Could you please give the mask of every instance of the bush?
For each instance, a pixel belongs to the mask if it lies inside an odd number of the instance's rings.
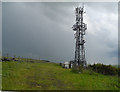
[[[106,75],[117,75],[118,71],[119,70],[111,65],[104,65],[99,63],[97,64],[89,65],[87,66],[93,69],[93,71],[94,71],[98,73],[100,73]]]
[[[91,67],[87,67],[88,73],[91,75],[95,74],[95,73]]]
[[[71,71],[74,73],[78,73],[79,71],[78,67],[75,67],[73,66]]]
[[[83,66],[73,66],[72,68],[72,72],[77,73],[82,73],[84,70]]]
[[[82,66],[76,66],[72,67],[72,72],[77,73],[90,73],[89,69],[86,68]],[[93,72],[93,71],[92,70],[92,72]]]
[[[120,68],[118,68],[118,75],[120,78]]]
[[[98,63],[98,64],[89,65],[87,66],[89,67],[85,68],[82,66],[78,66],[74,67],[76,66],[72,67],[72,72],[77,73],[89,73],[90,75],[96,73],[94,72],[106,75],[116,75],[120,76],[120,67],[119,69],[115,67],[114,67],[111,65],[106,65]]]

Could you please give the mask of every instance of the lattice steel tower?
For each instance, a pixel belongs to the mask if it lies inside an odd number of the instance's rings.
[[[75,32],[76,45],[75,50],[75,57],[74,64],[72,65],[77,66],[83,65],[82,66],[86,67],[87,65],[85,57],[85,50],[84,46],[85,40],[84,41],[85,30],[87,30],[87,26],[84,22],[83,24],[83,14],[85,13],[84,10],[84,5],[83,7],[79,7],[75,8],[76,19],[76,23],[72,26],[74,27],[72,27]]]

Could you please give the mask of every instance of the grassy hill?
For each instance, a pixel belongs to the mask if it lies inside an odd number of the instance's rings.
[[[0,91],[2,88],[2,62],[0,62]]]
[[[71,72],[71,69],[65,69],[61,67],[57,64],[56,63],[46,62],[38,60],[28,60],[28,62],[18,62],[14,61],[4,62],[2,64],[2,89],[5,90],[118,90],[120,87],[118,83],[118,77],[116,76],[107,76],[96,73],[89,73],[87,72],[83,73],[79,73],[79,74]]]

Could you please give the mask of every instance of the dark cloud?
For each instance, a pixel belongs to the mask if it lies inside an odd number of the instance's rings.
[[[75,7],[81,4],[79,3],[27,3],[5,3],[4,1],[3,6],[3,27],[3,34],[2,32],[3,38],[3,55],[4,55],[8,52],[12,55],[16,54],[18,56],[30,57],[35,58],[47,59],[51,61],[57,62],[61,62],[68,61],[74,59],[74,54],[75,44],[74,33],[71,27],[75,22],[74,6]],[[85,21],[88,25],[88,29],[86,32],[86,45],[85,43],[86,49],[86,53],[87,61],[91,63],[100,61],[107,64],[112,63],[110,64],[117,63],[117,58],[116,54],[117,48],[117,41],[114,41],[117,39],[116,34],[117,31],[112,32],[114,31],[112,30],[117,30],[116,28],[116,21],[117,23],[116,16],[117,16],[116,3],[85,3],[86,7],[85,8],[87,13],[85,15]],[[110,19],[108,19],[107,17],[108,14]],[[112,55],[112,59],[110,55]],[[109,27],[105,26],[108,25]],[[99,18],[101,17],[102,19]]]
[[[0,55],[1,57],[2,49],[2,3],[0,1]]]

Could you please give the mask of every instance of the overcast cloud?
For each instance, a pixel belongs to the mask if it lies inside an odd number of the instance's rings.
[[[0,1],[0,57],[2,53],[2,3]]]
[[[6,53],[9,53],[11,57],[15,54],[18,56],[37,58],[48,60],[55,62],[60,62],[69,61],[74,59],[75,44],[74,33],[72,29],[72,25],[75,24],[75,15],[74,8],[82,4],[80,3],[41,3],[43,2],[35,3],[19,3],[12,3],[4,2],[2,6],[2,15],[3,13],[2,20],[2,27],[3,27],[2,31],[3,55],[6,55]],[[89,2],[85,3],[85,9],[86,13],[84,16],[84,22],[87,23],[88,27],[85,38],[86,40],[85,46],[86,52],[86,59],[88,63],[101,62],[99,63],[110,64],[117,64],[118,62],[118,13],[117,2],[115,3],[87,3]]]

